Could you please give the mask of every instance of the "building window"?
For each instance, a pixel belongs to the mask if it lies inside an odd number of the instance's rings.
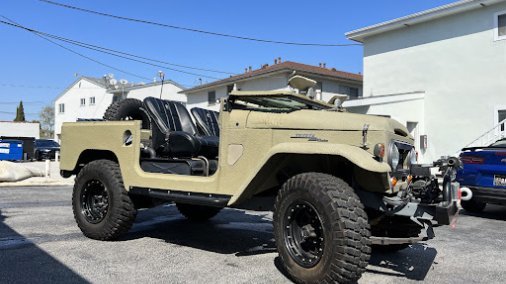
[[[349,90],[349,96],[353,98],[357,98],[359,95],[359,89],[354,87],[350,87]]]
[[[81,98],[80,100],[80,104],[81,108],[83,106],[85,106],[85,98]]]
[[[95,105],[95,97],[90,97],[89,102],[90,105]]]
[[[58,105],[59,114],[60,113],[64,113],[65,111],[65,105],[62,103]]]
[[[233,91],[234,87],[234,85],[228,85],[227,88],[227,95],[228,95]]]
[[[340,89],[340,93],[346,95],[350,97],[348,98],[358,98],[359,96],[359,90],[357,87],[341,86]]]
[[[495,16],[495,27],[494,32],[495,36],[495,40],[505,40],[506,38],[506,11],[502,11],[504,12],[496,13]]]
[[[208,92],[208,103],[209,105],[213,105],[216,104],[216,93],[215,91],[212,91]]]

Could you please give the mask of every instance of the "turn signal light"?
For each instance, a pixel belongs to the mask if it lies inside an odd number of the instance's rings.
[[[394,188],[395,186],[396,185],[398,180],[396,179],[398,178],[392,177],[391,179],[391,183]]]

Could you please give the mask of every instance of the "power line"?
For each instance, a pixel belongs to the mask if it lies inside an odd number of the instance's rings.
[[[1,88],[2,87],[15,88],[23,88],[42,89],[53,89],[60,90],[63,88],[51,86],[35,85],[16,84],[8,83],[0,83]]]
[[[144,64],[156,67],[162,68],[173,71],[194,76],[210,78],[211,79],[221,79],[219,78],[202,74],[190,72],[178,69],[173,68],[158,64],[148,62],[143,60],[136,59],[134,58],[139,58],[153,61],[158,62],[162,62],[162,61],[151,59],[144,57],[124,52],[102,47],[78,41],[47,33],[23,26],[16,23],[16,24],[3,21],[0,20],[0,23],[22,29],[31,32],[48,40],[50,40],[46,38],[50,38],[68,43],[73,45],[103,53]],[[232,73],[226,72],[220,71],[221,73],[234,74]],[[191,68],[195,69],[195,67],[191,67]],[[216,70],[212,71],[216,73]],[[210,69],[205,70],[209,71]]]
[[[108,17],[122,20],[146,24],[168,28],[175,29],[204,34],[237,39],[251,41],[266,43],[287,45],[306,46],[329,47],[336,47],[357,46],[362,45],[358,43],[342,44],[314,43],[282,41],[265,39],[242,36],[228,34],[209,31],[191,28],[160,23],[147,20],[131,18],[123,16],[115,15],[97,11],[87,9],[69,5],[52,1],[46,0],[38,0],[41,2],[65,8],[87,13]]]
[[[47,102],[39,101],[25,101],[21,100],[23,103],[23,105],[30,104],[44,104]],[[11,104],[10,105],[18,104],[21,102],[19,101],[13,101],[11,102],[0,102],[0,105],[7,105]]]
[[[12,114],[16,114],[16,112],[2,111],[0,111],[0,114],[7,114],[11,115]],[[30,115],[35,116],[40,114],[37,113],[25,113],[27,112],[23,113],[26,115]]]
[[[34,34],[51,43],[74,54],[86,59],[95,63],[106,67],[117,71],[122,73],[146,80],[151,80],[150,78],[144,77],[115,67],[99,61],[80,53],[62,45],[39,34],[35,33]],[[2,23],[13,26],[19,26],[17,23],[10,19],[4,16],[0,16],[1,18],[7,19],[10,23],[3,21],[1,21]]]

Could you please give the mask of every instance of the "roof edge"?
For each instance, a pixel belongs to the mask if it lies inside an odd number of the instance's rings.
[[[81,76],[75,80],[66,88],[54,99],[53,103],[54,103],[70,90],[73,87],[79,82],[82,80],[86,80],[86,81],[104,89],[106,89],[104,86],[99,84],[93,80],[86,76]]]
[[[358,29],[345,33],[345,35],[348,39],[363,43],[366,37],[367,37],[402,28],[408,26],[425,22],[435,19],[441,18],[452,15],[472,10],[506,1],[506,0],[463,0],[444,5],[405,16],[373,25]]]

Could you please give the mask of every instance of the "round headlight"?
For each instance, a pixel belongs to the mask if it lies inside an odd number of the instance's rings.
[[[396,170],[399,163],[400,156],[398,148],[393,142],[389,147],[388,157],[389,163],[392,168],[392,170]]]
[[[415,149],[413,148],[408,154],[407,158],[407,162],[408,168],[410,168],[412,164],[413,165],[417,163],[417,154]]]

